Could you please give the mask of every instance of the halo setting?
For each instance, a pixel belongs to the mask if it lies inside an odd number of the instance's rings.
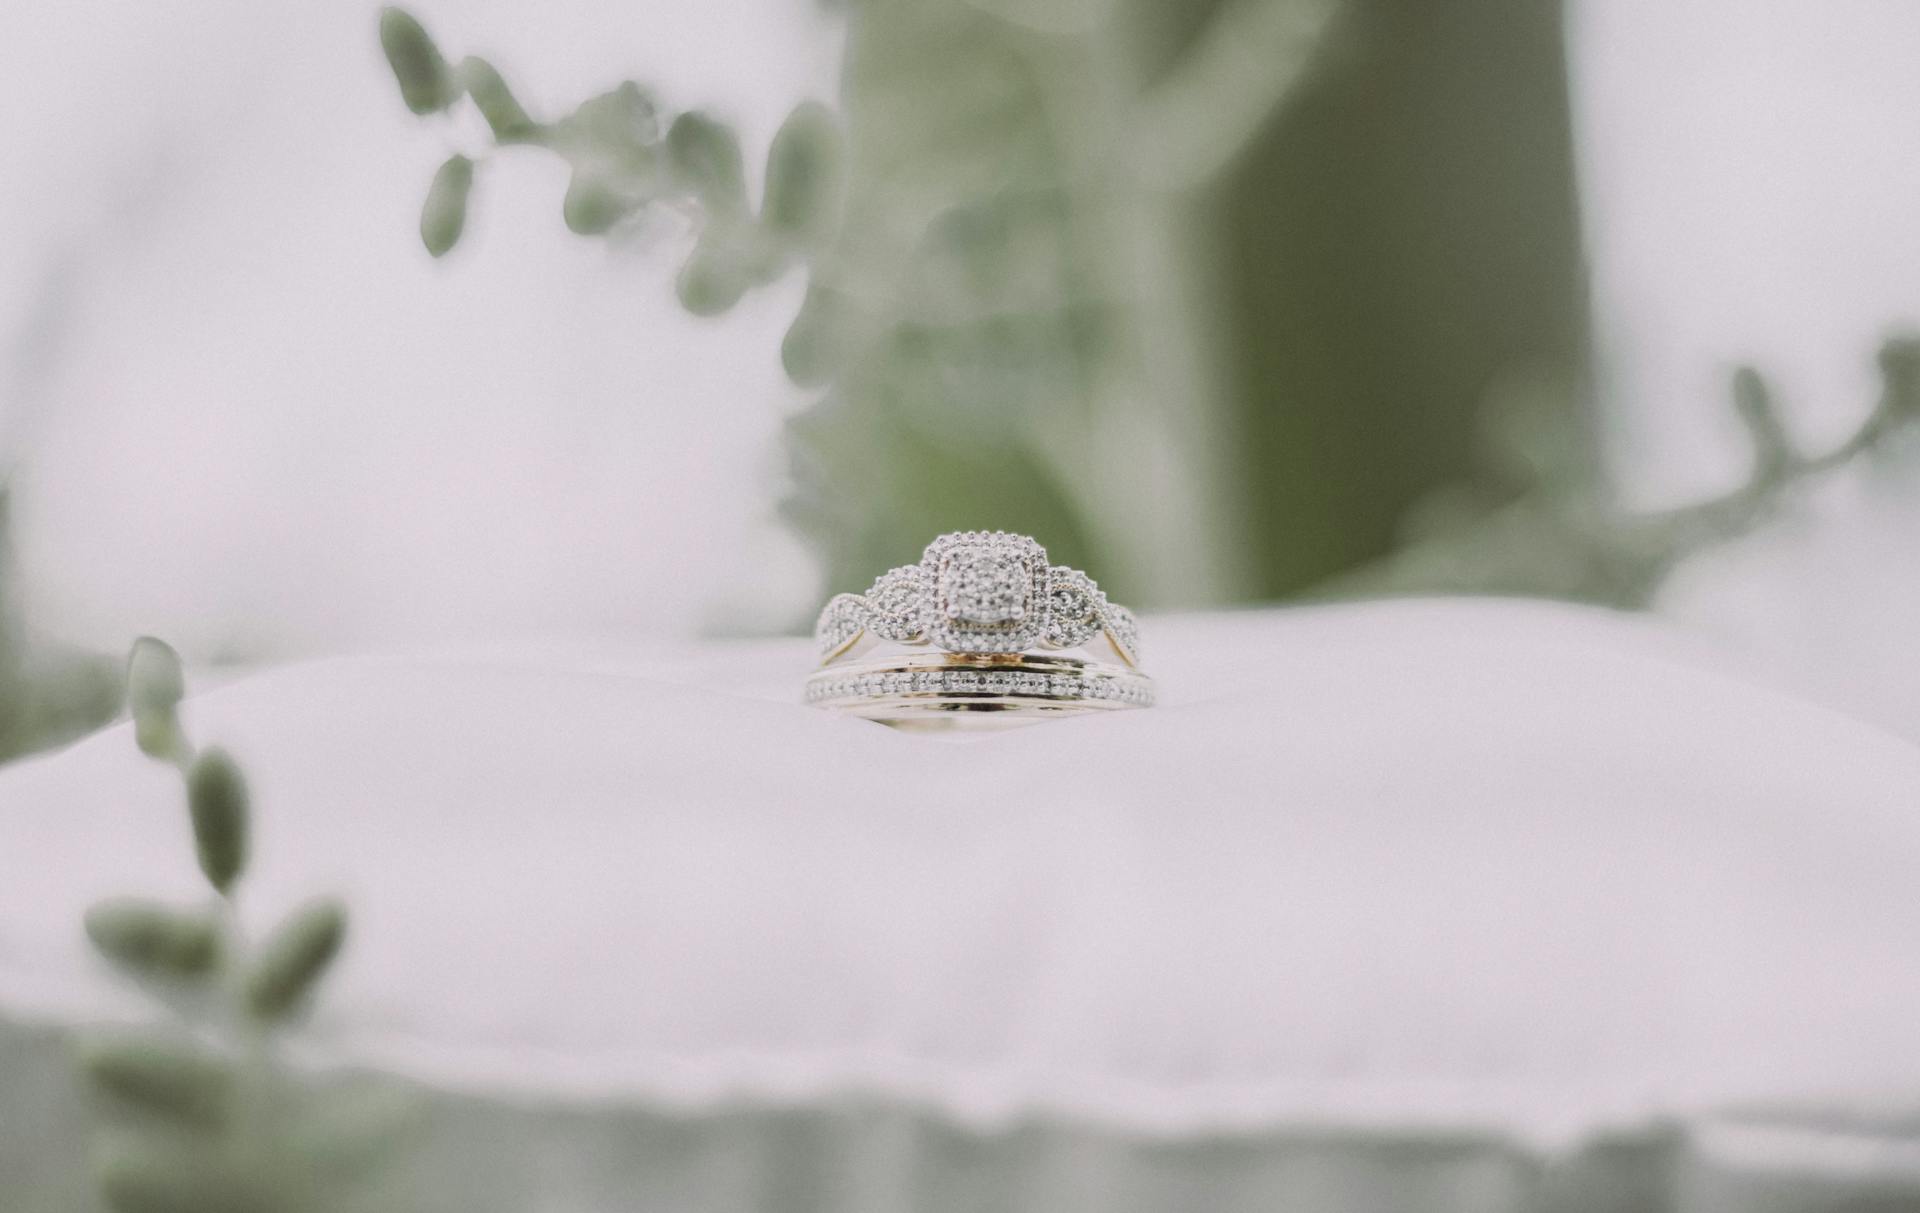
[[[864,634],[901,644],[929,644],[952,653],[974,655],[1017,653],[1036,648],[1059,649],[1083,646],[1104,634],[1129,668],[1139,661],[1138,627],[1129,611],[1109,601],[1092,578],[1077,570],[1050,564],[1045,549],[1032,538],[1001,532],[957,532],[940,536],[927,546],[920,563],[885,572],[865,594],[839,594],[829,601],[816,624],[815,637],[823,661],[832,661],[853,647]]]

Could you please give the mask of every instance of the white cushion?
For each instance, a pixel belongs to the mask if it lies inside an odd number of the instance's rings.
[[[794,692],[809,662],[802,642],[327,661],[264,671],[189,701],[189,732],[237,753],[257,792],[256,855],[245,910],[258,923],[320,890],[349,898],[354,934],[313,1026],[329,1058],[392,1069],[477,1106],[594,1109],[560,1130],[494,1141],[522,1177],[563,1164],[579,1192],[634,1194],[633,1149],[612,1148],[597,1121],[709,1127],[768,1108],[838,1117],[849,1099],[986,1143],[1019,1126],[1097,1128],[1109,1172],[1151,1166],[1167,1143],[1319,1141],[1327,1133],[1492,1141],[1472,1208],[1533,1207],[1541,1159],[1585,1157],[1591,1133],[1685,1123],[1696,1146],[1754,1126],[1737,1108],[1820,1103],[1866,1113],[1920,1093],[1920,749],[1850,719],[1747,682],[1651,626],[1573,608],[1497,603],[1409,603],[1150,620],[1146,634],[1163,706],[963,739],[906,734],[800,707]],[[127,1014],[140,1004],[89,957],[77,923],[89,902],[112,893],[199,893],[177,778],[138,755],[125,726],[0,774],[0,1030],[51,1048],[56,1025]],[[1321,1171],[1323,1207],[1385,1207],[1366,1157]],[[1278,1192],[1271,1168],[1210,1171],[1213,1195]],[[850,1193],[874,1147],[857,1122],[834,1121]],[[1913,1163],[1915,1141],[1892,1136],[1872,1182]],[[1057,1208],[1095,1191],[1059,1180],[1038,1190]]]

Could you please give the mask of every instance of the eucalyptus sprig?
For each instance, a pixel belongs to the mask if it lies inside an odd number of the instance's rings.
[[[1647,608],[1678,564],[1693,555],[1742,538],[1792,506],[1805,491],[1845,469],[1886,462],[1904,450],[1911,458],[1910,436],[1920,431],[1920,334],[1903,334],[1884,340],[1878,354],[1881,392],[1844,440],[1814,451],[1794,436],[1770,384],[1755,367],[1740,367],[1730,379],[1731,409],[1746,434],[1750,457],[1745,477],[1727,491],[1669,509],[1640,512],[1623,506],[1613,485],[1571,475],[1566,451],[1591,437],[1512,415],[1494,419],[1489,435],[1522,491],[1501,502],[1451,499],[1440,503],[1395,557],[1327,588],[1329,593],[1497,593],[1565,598],[1628,608]]]
[[[837,94],[844,121],[814,101],[796,106],[767,148],[764,197],[749,207],[739,136],[706,113],[665,114],[639,84],[622,84],[557,119],[524,105],[490,62],[447,59],[415,18],[396,8],[381,14],[381,41],[407,107],[429,117],[472,104],[491,136],[483,153],[459,142],[436,174],[422,218],[422,242],[437,256],[457,245],[473,192],[495,154],[525,146],[561,156],[571,169],[562,215],[576,233],[613,234],[663,213],[689,216],[697,235],[676,280],[680,300],[694,314],[717,314],[791,264],[806,269],[806,294],[779,350],[788,378],[821,394],[786,426],[791,488],[782,512],[818,548],[833,582],[903,561],[961,516],[972,525],[1047,534],[1056,558],[1110,570],[1113,590],[1145,598],[1151,554],[1169,548],[1184,594],[1207,596],[1205,559],[1186,539],[1212,510],[1213,453],[1184,418],[1214,391],[1199,359],[1158,355],[1213,340],[1167,271],[1189,243],[1172,199],[1212,186],[1300,85],[1339,0],[1260,0],[1223,6],[1190,54],[1154,88],[1135,69],[1134,27],[1097,3],[1063,25],[1047,4],[890,0],[849,6]],[[1119,434],[1130,449],[1153,449],[1166,468],[1151,492],[1127,492],[1110,453]]]
[[[693,110],[668,115],[650,91],[631,80],[590,98],[565,115],[548,121],[530,114],[495,65],[475,55],[450,63],[415,16],[390,6],[380,16],[380,42],[407,108],[422,117],[444,114],[466,101],[477,111],[491,136],[491,147],[477,154],[456,150],[435,170],[419,218],[422,243],[435,258],[451,252],[464,232],[478,172],[495,153],[512,148],[536,148],[563,159],[571,172],[560,210],[568,229],[583,236],[603,236],[669,213],[687,218],[696,235],[676,280],[678,298],[689,312],[706,317],[726,312],[752,287],[766,284],[819,251],[833,231],[843,183],[843,140],[829,111],[815,101],[797,106],[769,145],[762,203],[756,213],[749,205],[741,144],[735,129],[711,114]]]
[[[181,775],[198,864],[213,896],[199,903],[175,904],[145,897],[115,897],[96,904],[85,914],[85,933],[103,959],[173,1012],[164,1025],[93,1033],[80,1043],[80,1070],[112,1120],[95,1153],[95,1175],[104,1202],[117,1213],[181,1213],[185,1211],[347,1209],[360,1207],[371,1167],[338,1165],[340,1133],[314,1127],[337,1122],[342,1087],[313,1088],[278,1058],[280,1040],[300,1019],[346,938],[347,911],[335,898],[313,899],[295,910],[256,943],[242,927],[238,899],[251,855],[252,813],[248,784],[235,758],[219,747],[195,748],[178,717],[186,685],[179,656],[162,641],[145,637],[135,642],[127,664],[127,694],[137,746]],[[358,1126],[357,1161],[368,1163],[412,1111],[401,1105],[372,1103],[351,1093],[354,1114],[380,1107],[383,1124]]]

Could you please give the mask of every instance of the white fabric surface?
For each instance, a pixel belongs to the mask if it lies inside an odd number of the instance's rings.
[[[1147,621],[1148,665],[1163,681],[1163,706],[962,739],[904,734],[800,707],[793,696],[809,659],[801,641],[714,645],[659,654],[548,651],[334,660],[262,672],[189,701],[190,733],[236,752],[257,792],[256,859],[244,910],[257,923],[316,891],[345,894],[354,935],[314,1024],[320,1052],[484,1096],[698,1112],[729,1101],[791,1103],[853,1095],[903,1099],[976,1129],[1061,1114],[1152,1137],[1294,1124],[1485,1129],[1546,1146],[1601,1129],[1800,1100],[1865,1110],[1920,1102],[1920,748],[1767,688],[1653,626],[1572,608],[1491,603],[1404,603]],[[141,1005],[88,956],[78,924],[85,905],[108,893],[198,894],[178,779],[139,756],[124,726],[0,774],[0,1020],[66,1022],[124,1015]]]

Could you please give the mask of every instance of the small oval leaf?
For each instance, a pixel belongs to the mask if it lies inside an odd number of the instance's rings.
[[[578,235],[598,235],[604,233],[629,212],[630,206],[626,199],[599,177],[582,171],[576,171],[571,178],[563,200],[563,219],[569,229]]]
[[[744,163],[737,135],[728,127],[698,110],[680,114],[668,129],[667,143],[670,162],[683,183],[699,197],[712,213],[722,215],[742,214],[745,210]]]
[[[820,103],[808,101],[795,108],[775,135],[769,150],[761,222],[770,234],[796,244],[810,245],[821,239],[829,229],[841,188],[842,152],[840,132],[829,111]]]
[[[143,753],[160,760],[176,761],[186,748],[177,717],[177,708],[185,693],[183,668],[177,652],[164,642],[144,635],[134,642],[127,663],[127,696],[129,709],[134,722],[136,743]]]
[[[538,130],[538,125],[514,96],[499,71],[488,61],[476,56],[470,56],[460,63],[459,75],[475,105],[487,123],[497,141],[505,143],[525,141]]]
[[[695,246],[676,279],[676,293],[685,309],[696,316],[707,317],[723,314],[739,301],[749,284],[750,275],[731,252],[715,240],[703,239]]]
[[[445,109],[457,95],[445,60],[419,21],[403,9],[389,5],[380,14],[379,35],[382,48],[401,92],[404,103],[414,114],[423,115]]]
[[[149,712],[135,717],[134,726],[136,746],[146,755],[159,761],[178,762],[183,760],[188,751],[188,746],[176,716],[172,712],[162,713]]]
[[[581,102],[568,122],[573,132],[604,154],[623,161],[637,150],[650,148],[659,141],[659,117],[656,103],[651,95],[636,82],[629,80],[610,90]]]
[[[185,687],[182,663],[176,651],[164,641],[150,636],[141,636],[134,642],[128,658],[127,675],[129,704],[135,714],[157,711],[172,712],[184,698]]]
[[[96,1088],[130,1106],[198,1128],[216,1128],[226,1120],[233,1075],[227,1061],[188,1042],[152,1036],[116,1035],[84,1041],[80,1048],[81,1071]]]
[[[187,770],[187,792],[199,863],[204,874],[216,890],[226,895],[243,870],[247,859],[249,838],[249,799],[245,781],[233,759],[223,750],[215,747],[202,752]]]
[[[216,967],[221,953],[218,923],[208,914],[175,910],[159,903],[135,898],[118,898],[98,903],[87,910],[83,924],[90,941],[103,956],[137,975],[191,979],[205,976]]]
[[[420,221],[420,235],[425,248],[435,259],[443,256],[455,246],[464,230],[473,178],[473,162],[465,156],[456,154],[443,163],[434,175],[423,206]]]
[[[1902,420],[1920,415],[1920,334],[1900,334],[1886,340],[1879,351],[1878,360],[1884,386],[1884,394],[1880,410],[1886,417]]]
[[[284,1017],[303,1001],[342,947],[346,928],[345,907],[330,898],[311,902],[293,912],[265,943],[255,968],[247,980],[246,993],[249,1008],[263,1020]]]

